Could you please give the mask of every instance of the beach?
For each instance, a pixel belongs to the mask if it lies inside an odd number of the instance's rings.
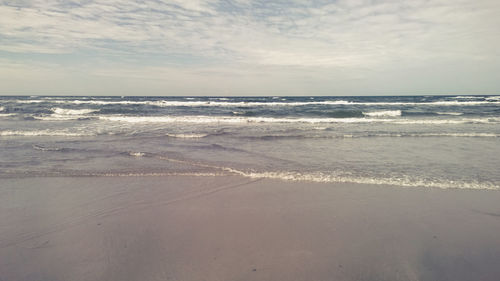
[[[387,0],[283,1],[226,1],[214,0],[136,1],[84,1],[0,1],[0,281],[500,281],[500,14],[500,1],[391,1]]]
[[[7,96],[0,100],[0,281],[78,281],[177,280],[181,281],[260,280],[349,280],[497,281],[500,277],[500,175],[497,170],[500,165],[500,96],[244,97],[135,97]]]
[[[316,183],[304,181],[288,181],[230,176],[138,176],[105,177],[37,177],[0,179],[0,280],[214,280],[497,280],[500,275],[500,212],[498,191],[402,187],[345,183]]]

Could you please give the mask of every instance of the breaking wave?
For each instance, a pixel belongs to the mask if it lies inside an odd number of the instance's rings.
[[[90,133],[74,132],[70,132],[63,130],[33,130],[29,131],[15,130],[3,130],[5,131],[0,131],[0,136],[63,136],[70,137],[91,136],[95,136],[95,134]]]
[[[500,186],[493,183],[485,182],[467,182],[447,180],[427,180],[403,177],[399,178],[375,178],[367,177],[345,176],[325,173],[323,172],[310,173],[288,172],[246,172],[230,168],[223,168],[225,171],[246,177],[253,178],[262,178],[283,180],[290,181],[303,181],[329,183],[356,183],[363,184],[386,185],[409,187],[427,187],[445,189],[463,189],[486,190],[500,190]]]
[[[192,133],[194,134],[166,134],[167,137],[175,138],[192,139],[203,138],[208,136],[208,134],[198,134]]]
[[[487,190],[500,190],[500,186],[490,182],[465,181],[441,180],[437,179],[429,180],[405,176],[386,178],[382,178],[355,176],[350,176],[339,174],[335,172],[315,172],[307,173],[284,171],[265,172],[253,171],[245,171],[229,167],[219,166],[193,162],[165,157],[159,157],[159,158],[170,162],[187,164],[199,167],[211,168],[232,174],[255,179],[273,179],[289,181],[302,181],[326,183],[356,183],[363,184],[386,185],[408,187],[427,187],[445,189],[464,189]]]
[[[73,109],[57,108],[53,108],[51,109],[55,114],[62,115],[83,115],[91,113],[96,111],[98,110],[92,109]]]
[[[390,110],[388,111],[383,111],[367,112],[363,112],[363,115],[373,117],[394,117],[401,116],[401,110]]]
[[[243,117],[221,116],[99,116],[99,118],[103,120],[136,123],[212,123],[335,123],[342,122],[340,123],[377,122],[381,121],[381,119],[355,118],[284,118],[262,117]]]
[[[384,122],[398,124],[453,124],[482,123],[496,123],[500,122],[500,117],[479,118],[445,119],[394,119],[372,118],[285,118],[263,117],[220,116],[98,116],[99,119],[110,121],[134,123],[197,123],[201,124],[206,123],[231,123],[235,124],[242,123],[308,123],[312,124],[321,123],[359,123]]]
[[[398,106],[427,105],[425,106],[466,106],[489,105],[499,105],[500,101],[494,97],[490,97],[482,101],[469,101],[464,99],[449,101],[417,102],[360,102],[343,100],[327,101],[313,101],[301,102],[285,101],[281,102],[235,101],[213,101],[209,100],[199,101],[174,101],[168,100],[144,101],[118,100],[120,101],[108,100],[22,100],[13,100],[9,102],[22,103],[44,103],[48,102],[58,104],[70,104],[79,105],[83,104],[94,105],[149,105],[161,107],[259,107],[263,106],[267,107],[282,106],[297,106],[320,105],[379,105],[389,106],[393,105]]]
[[[436,114],[441,115],[446,115],[459,116],[464,114],[460,112],[436,112]]]
[[[129,157],[130,156],[137,157],[142,157],[146,155],[146,153],[142,152],[128,152]]]
[[[500,134],[490,133],[361,133],[357,134],[328,135],[323,134],[315,135],[308,134],[300,135],[281,135],[279,134],[255,136],[245,136],[240,138],[255,140],[266,140],[289,139],[319,139],[360,138],[403,138],[408,137],[415,138],[438,137],[445,137],[468,138],[499,138]]]

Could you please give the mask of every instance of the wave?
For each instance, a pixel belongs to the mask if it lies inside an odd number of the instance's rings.
[[[95,116],[77,115],[65,115],[51,114],[53,115],[45,116],[34,116],[28,117],[36,120],[47,121],[61,121],[80,120],[85,120],[96,119],[96,117]]]
[[[40,103],[47,102],[59,104],[72,104],[79,105],[83,104],[100,105],[150,105],[162,107],[209,107],[216,106],[223,107],[245,107],[268,106],[291,106],[314,105],[328,105],[351,104],[351,102],[342,100],[336,101],[306,102],[236,102],[214,101],[168,101],[164,100],[154,101],[115,101],[105,100],[107,101],[99,100],[49,100],[51,101],[43,100],[14,100],[10,102],[23,103]]]
[[[98,119],[109,121],[133,123],[197,123],[201,124],[206,123],[227,123],[231,124],[252,123],[308,123],[312,124],[323,123],[359,123],[384,122],[398,124],[461,124],[474,123],[478,124],[483,123],[496,123],[500,122],[500,117],[480,118],[445,119],[394,119],[372,118],[284,118],[262,117],[221,116],[99,116]]]
[[[290,139],[322,139],[363,138],[415,138],[438,137],[445,137],[468,138],[499,138],[500,134],[490,133],[375,133],[371,134],[369,133],[365,134],[354,134],[332,135],[323,134],[313,135],[309,134],[299,135],[282,135],[278,134],[272,135],[250,136],[244,136],[240,138],[255,140],[263,140]]]
[[[142,152],[128,152],[129,157],[130,156],[137,157],[141,157],[146,156],[146,153]]]
[[[5,102],[11,102],[24,104],[39,103],[50,102],[52,101],[42,100],[5,100]]]
[[[96,111],[98,110],[92,109],[71,109],[59,108],[55,107],[57,108],[51,108],[51,109],[55,114],[60,115],[83,115],[91,113]]]
[[[393,105],[402,106],[417,106],[421,105],[430,106],[466,106],[489,105],[496,105],[500,104],[500,101],[460,101],[446,101],[424,102],[358,102],[354,102],[349,104],[358,105],[380,105],[389,106]]]
[[[240,117],[218,116],[99,116],[99,119],[110,121],[114,121],[134,123],[355,123],[378,122],[382,121],[385,119],[354,118],[284,118],[262,117]]]
[[[143,172],[145,173],[138,172],[136,173],[133,172],[129,173],[105,173],[99,174],[101,173],[83,174],[79,176],[90,176],[113,177],[160,177],[173,176],[206,177],[213,177],[226,176],[228,175],[223,173],[201,172],[169,172],[149,173]]]
[[[464,181],[442,180],[427,180],[415,178],[409,178],[405,177],[397,178],[381,178],[363,177],[336,175],[333,173],[316,172],[312,173],[286,172],[287,171],[271,172],[247,172],[238,170],[231,168],[222,168],[222,169],[231,173],[246,177],[257,179],[263,178],[290,181],[302,181],[328,183],[356,183],[363,184],[386,185],[408,187],[427,187],[445,189],[463,189],[486,190],[500,190],[500,186],[493,183],[485,182],[477,182],[473,181],[469,182]]]
[[[16,115],[17,114],[11,113],[0,113],[0,117],[8,117]]]
[[[450,98],[457,99],[475,99],[484,98],[484,96],[454,96],[456,97],[452,97]]]
[[[165,155],[160,155],[146,152],[130,151],[125,154],[135,157],[153,157],[174,163],[184,164],[201,168],[207,168],[211,169],[207,171],[167,172],[124,172],[110,173],[106,172],[98,173],[78,173],[77,176],[107,176],[111,177],[154,176],[225,176],[234,175],[254,179],[266,179],[296,182],[341,183],[348,183],[378,185],[400,187],[436,188],[443,189],[461,189],[484,190],[500,190],[500,186],[497,182],[466,180],[453,180],[442,178],[427,179],[416,176],[409,176],[405,175],[388,177],[380,176],[378,177],[347,174],[341,171],[324,171],[310,172],[288,171],[269,171],[245,170],[237,168],[198,162],[194,160],[171,158]],[[34,149],[53,151],[61,149],[34,145]]]
[[[441,115],[446,115],[459,116],[464,114],[460,112],[436,112],[436,114]]]
[[[387,111],[383,111],[367,112],[363,112],[363,115],[373,117],[394,117],[401,116],[402,113],[401,110],[391,110]]]
[[[210,134],[198,134],[192,133],[194,134],[166,134],[167,137],[175,138],[192,139],[203,138],[208,136]]]
[[[436,106],[466,106],[489,105],[496,105],[500,104],[500,100],[491,97],[481,101],[456,100],[450,101],[416,102],[360,102],[343,100],[327,101],[287,102],[288,101],[276,102],[268,102],[264,101],[260,102],[234,101],[171,101],[167,100],[147,101],[141,101],[119,100],[115,101],[111,100],[13,100],[10,102],[23,103],[44,103],[67,104],[82,105],[80,104],[99,105],[149,105],[161,107],[261,107],[266,106],[270,107],[279,106],[296,106],[319,105],[368,105],[375,106],[379,105],[388,106],[413,106],[417,105]]]
[[[30,131],[12,130],[2,130],[4,131],[0,131],[0,136],[63,136],[72,137],[91,136],[95,136],[95,134],[89,133],[82,133],[70,132],[62,130],[34,130]]]
[[[402,136],[417,137],[500,137],[500,134],[490,133],[421,133],[417,134],[408,134]]]
[[[500,190],[500,186],[493,183],[472,181],[469,182],[440,179],[435,179],[431,180],[415,178],[405,176],[401,177],[381,178],[344,175],[334,171],[330,172],[316,172],[306,173],[287,171],[264,172],[254,171],[244,171],[229,167],[211,165],[166,157],[163,156],[158,158],[171,162],[187,164],[198,167],[211,168],[232,174],[255,179],[273,179],[289,181],[302,181],[328,183],[353,183],[410,187],[427,187],[445,189],[464,189],[487,190]]]
[[[405,133],[397,133],[393,134],[390,133],[386,134],[369,134],[364,136],[371,137],[473,137],[471,138],[478,137],[484,137],[493,138],[500,137],[500,134],[490,133]]]
[[[265,141],[270,140],[289,139],[287,140],[294,139],[313,139],[332,138],[336,138],[326,135],[286,135],[273,134],[269,135],[264,135],[256,136],[254,135],[250,136],[246,136],[240,137],[240,138],[252,140],[258,140]]]
[[[500,137],[500,134],[490,133],[382,133],[380,134],[376,134],[354,135],[343,135],[343,137],[355,138],[356,137],[418,137],[462,137],[481,138],[479,137],[495,138]]]
[[[392,120],[392,124],[411,124],[432,125],[455,124],[495,124],[500,122],[500,117],[491,117],[487,118],[473,118],[451,119],[396,119]]]

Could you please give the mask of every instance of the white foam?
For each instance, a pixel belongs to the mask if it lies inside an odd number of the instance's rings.
[[[184,160],[175,159],[163,156],[157,157],[170,162],[188,164],[193,166],[217,169],[228,173],[250,178],[259,179],[274,179],[290,181],[303,181],[327,183],[355,183],[381,185],[389,185],[407,187],[428,187],[444,189],[464,189],[487,190],[500,190],[500,186],[486,182],[468,182],[448,180],[425,180],[406,176],[387,178],[378,178],[354,176],[340,175],[334,172],[327,173],[323,172],[318,172],[306,173],[283,171],[271,172],[242,171],[234,168],[217,166],[200,163],[196,163]]]
[[[209,135],[207,134],[166,134],[166,136],[174,138],[181,138],[190,139],[203,138]]]
[[[34,116],[33,118],[37,120],[48,121],[60,121],[77,120],[83,118],[89,117],[90,116],[80,115],[64,115],[56,114],[52,114],[48,116]]]
[[[379,134],[357,135],[344,135],[341,137],[348,138],[353,138],[358,137],[356,138],[367,137],[473,137],[484,137],[493,138],[500,137],[500,134],[490,133],[384,133]]]
[[[48,102],[45,100],[8,100],[6,102],[24,103],[30,104],[31,103],[37,103]]]
[[[500,134],[488,133],[422,133],[420,134],[412,134],[409,136],[416,137],[500,137]]]
[[[4,111],[5,108],[2,106],[0,106],[0,111]]]
[[[167,100],[149,101],[115,101],[109,100],[105,101],[101,100],[51,100],[50,103],[69,104],[83,104],[106,105],[118,104],[125,105],[150,105],[162,107],[177,107],[181,106],[190,107],[198,107],[202,106],[207,107],[244,107],[273,106],[294,106],[317,105],[385,105],[389,106],[414,105],[443,106],[465,106],[488,105],[496,105],[500,104],[500,100],[496,99],[492,98],[489,98],[485,101],[464,101],[460,100],[448,101],[422,102],[354,102],[342,100],[332,101],[320,101],[298,102],[246,102],[204,101],[171,101]],[[46,100],[12,100],[12,102],[21,103],[34,103],[49,102]]]
[[[219,101],[221,102],[207,101],[196,101],[192,102],[174,101],[158,101],[153,104],[158,106],[165,107],[178,106],[197,107],[201,106],[220,107],[252,107],[267,106],[271,107],[276,106],[293,106],[316,105],[335,105],[348,104],[351,102],[339,100],[341,101],[333,101],[311,102],[227,102]]]
[[[329,183],[355,183],[381,185],[389,185],[407,187],[428,187],[444,189],[464,189],[487,190],[500,190],[500,186],[486,182],[468,182],[448,180],[425,180],[406,176],[387,178],[378,178],[342,175],[334,172],[329,173],[321,172],[304,173],[284,171],[268,172],[244,171],[229,167],[218,166],[171,158],[164,156],[157,157],[170,162],[187,164],[198,167],[210,168],[245,177],[257,179],[274,179],[290,181],[303,181]]]
[[[73,109],[55,108],[50,109],[56,114],[61,115],[83,115],[91,113],[97,111],[94,109]]]
[[[52,100],[51,103],[66,104],[76,104],[111,105],[115,104],[124,105],[152,105],[162,107],[178,107],[182,106],[189,107],[243,107],[270,106],[292,106],[315,105],[328,105],[351,104],[351,102],[342,100],[336,101],[308,102],[225,102],[226,98],[221,98],[222,101],[170,101],[166,100],[152,101],[114,101],[92,100]],[[21,103],[35,103],[48,102],[45,100],[14,100],[14,102]]]
[[[193,172],[167,172],[163,173],[159,172],[161,173],[115,173],[93,174],[87,174],[88,176],[92,176],[115,177],[153,177],[174,176],[207,177],[212,177],[227,176],[227,174],[219,173],[215,173]]]
[[[414,179],[406,177],[396,178],[375,178],[363,177],[345,176],[318,172],[314,173],[282,172],[246,172],[230,168],[223,168],[225,171],[246,177],[253,178],[261,178],[276,179],[290,181],[303,181],[329,183],[358,183],[363,184],[386,185],[409,187],[428,187],[444,189],[464,189],[487,190],[500,190],[500,186],[491,183],[469,182],[463,182],[447,180],[430,180]]]
[[[284,118],[262,117],[223,116],[127,116],[105,115],[97,118],[109,121],[133,123],[196,123],[200,124],[209,123],[223,123],[234,124],[257,123],[306,123],[310,124],[333,123],[361,123],[382,122],[398,124],[437,124],[462,124],[471,123],[482,124],[480,123],[488,124],[500,122],[500,117],[479,118],[445,119],[435,120],[437,119],[395,119],[373,118]]]
[[[451,98],[458,99],[470,99],[483,98],[483,96],[456,96]]]
[[[145,156],[145,153],[143,152],[129,152],[129,155],[132,156],[137,157],[141,157]]]
[[[16,115],[13,113],[0,113],[0,117],[8,117]]]
[[[412,106],[416,105],[416,106],[420,105],[435,106],[465,106],[488,105],[499,105],[500,103],[500,102],[488,101],[460,101],[456,100],[458,101],[447,101],[425,102],[372,102],[358,103],[354,103],[352,104],[367,105],[407,105]]]
[[[473,118],[451,119],[442,119],[438,120],[434,119],[398,119],[393,121],[394,124],[425,124],[429,125],[452,124],[494,124],[500,122],[500,117],[491,117],[489,118]]]
[[[71,137],[88,136],[92,136],[95,134],[86,133],[74,132],[70,132],[62,130],[34,130],[30,131],[14,130],[3,130],[5,131],[0,131],[0,136],[67,136]]]
[[[363,112],[363,115],[373,117],[394,117],[401,116],[402,113],[401,110],[390,110],[386,111],[382,111],[368,112]]]
[[[464,114],[460,112],[459,112],[435,112],[439,115],[446,115],[459,116]]]
[[[261,117],[240,117],[218,116],[99,116],[99,119],[111,121],[127,122],[132,123],[232,123],[236,124],[241,123],[317,123],[363,123],[372,122],[391,121],[388,119],[352,118],[283,118]]]

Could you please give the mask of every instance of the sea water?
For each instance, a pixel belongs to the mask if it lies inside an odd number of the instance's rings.
[[[292,181],[345,182],[380,184],[409,187],[459,188],[474,189],[500,189],[500,96],[386,96],[340,97],[137,97],[0,96],[0,177],[67,176],[148,176],[181,174],[186,175],[239,175],[251,178],[273,178]]]

